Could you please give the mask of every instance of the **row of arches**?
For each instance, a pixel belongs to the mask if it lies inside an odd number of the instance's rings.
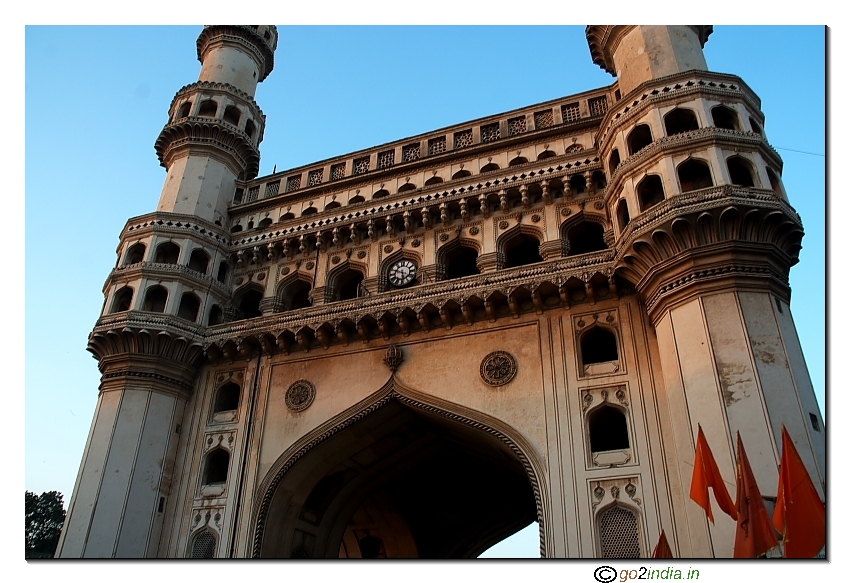
[[[178,265],[181,251],[180,246],[171,241],[166,241],[157,246],[153,255],[153,263]],[[208,275],[211,259],[209,254],[201,248],[194,248],[191,253],[186,267],[203,275]],[[143,262],[146,256],[147,246],[141,242],[137,242],[129,247],[124,257],[123,266],[127,266]],[[226,261],[220,261],[216,277],[219,282],[224,283],[228,272],[228,267]]]
[[[218,118],[219,105],[214,99],[205,99],[199,103],[194,115],[199,117]],[[221,119],[226,122],[234,126],[239,127],[242,116],[240,109],[233,105],[227,105],[224,109]],[[193,101],[187,101],[181,104],[173,121],[189,117],[192,113]],[[257,127],[251,119],[247,119],[244,128],[244,132],[249,138],[253,137]]]
[[[168,297],[168,290],[160,285],[153,285],[146,289],[142,305],[138,309],[148,312],[164,313],[167,305]],[[201,299],[195,294],[191,292],[186,292],[181,295],[176,317],[192,322],[197,322],[201,305]],[[109,313],[113,314],[128,311],[132,306],[135,290],[129,286],[125,286],[114,294]],[[223,309],[215,303],[211,308],[207,320],[207,325],[215,325],[223,322]]]
[[[666,136],[670,136],[701,129],[695,112],[689,108],[676,107],[665,115],[663,119]],[[639,124],[630,131],[626,138],[626,145],[629,155],[634,155],[655,141],[649,124]],[[736,131],[741,131],[742,127],[739,117],[736,111],[724,105],[717,105],[710,110],[714,127]],[[619,151],[615,148],[609,156],[608,168],[611,175],[621,162]],[[761,127],[751,116],[749,120],[752,129],[755,133],[762,134]]]
[[[693,157],[681,163],[676,169],[681,194],[714,186],[714,182],[710,168],[707,162]],[[650,174],[642,179],[636,186],[636,192],[639,212],[644,212],[664,201],[666,197],[661,176]],[[751,162],[742,156],[734,155],[726,159],[727,170],[732,185],[743,187],[757,187],[756,178],[757,174]],[[627,201],[622,197],[617,206],[616,214],[620,230],[624,229],[631,219]],[[771,188],[777,195],[781,196],[781,188],[779,179],[771,169],[767,167],[767,172]]]
[[[456,279],[480,274],[479,261],[480,250],[477,243],[471,240],[457,239],[438,250],[436,259],[435,278],[439,280]],[[544,261],[540,251],[541,235],[537,230],[517,230],[501,240],[498,245],[499,261],[496,268],[505,269],[529,265]],[[566,223],[562,228],[562,255],[573,256],[600,251],[608,248],[604,238],[604,228],[600,223],[588,220]],[[329,273],[326,289],[328,302],[350,300],[367,294],[364,285],[365,273],[355,264]],[[278,311],[290,311],[312,306],[312,280],[296,274],[282,283],[276,294]],[[263,298],[262,289],[250,287],[240,293],[236,302],[240,319],[261,316],[260,303]],[[381,272],[381,281],[386,283],[390,267],[400,256],[393,255],[385,260]],[[379,291],[386,291],[394,287],[387,282]],[[424,283],[421,277],[410,284]],[[418,257],[412,255],[410,260],[418,261]]]

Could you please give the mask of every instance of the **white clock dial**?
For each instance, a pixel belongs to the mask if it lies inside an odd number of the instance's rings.
[[[392,265],[389,272],[389,280],[391,284],[397,287],[405,286],[413,281],[416,275],[416,265],[411,261],[407,259],[401,259]]]

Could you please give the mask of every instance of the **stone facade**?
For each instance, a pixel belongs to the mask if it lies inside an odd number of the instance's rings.
[[[256,87],[272,70],[278,30],[270,26],[207,26],[198,39],[201,79],[177,92],[155,149],[168,174],[156,212],[129,220],[121,233],[118,264],[106,281],[104,311],[88,341],[103,374],[98,405],[58,551],[62,557],[470,557],[537,520],[542,557],[646,557],[664,529],[676,557],[731,557],[734,525],[722,517],[713,525],[688,497],[697,427],[702,425],[726,481],[734,484],[734,438],[740,431],[763,493],[775,489],[781,426],[786,425],[822,494],[825,468],[823,425],[789,309],[788,271],[796,262],[804,230],[781,185],[782,160],[766,139],[759,98],[736,76],[709,72],[702,54],[711,26],[588,26],[592,60],[619,78],[610,86],[458,125],[269,176],[257,177],[265,117],[253,98]]]

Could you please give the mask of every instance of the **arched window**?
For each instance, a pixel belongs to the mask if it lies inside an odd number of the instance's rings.
[[[230,459],[230,455],[225,449],[217,448],[207,455],[203,479],[203,485],[221,484],[226,483]]]
[[[210,326],[221,324],[223,321],[223,312],[220,306],[216,305],[213,305],[210,310],[207,325]]]
[[[782,195],[782,188],[780,179],[777,175],[771,168],[767,168],[766,171],[770,182],[771,188],[777,195]]]
[[[718,128],[732,130],[739,130],[738,114],[732,109],[722,105],[720,105],[712,108],[711,113],[714,126]]]
[[[508,165],[511,166],[516,166],[528,163],[528,159],[524,157],[520,156],[518,156],[510,161]]]
[[[389,195],[388,191],[384,189],[381,189],[377,191],[372,195],[372,199],[378,199],[383,198]]]
[[[398,188],[397,192],[400,193],[411,191],[415,190],[417,188],[415,184],[413,183],[405,183],[405,184]]]
[[[206,528],[193,537],[189,558],[194,559],[211,559],[215,557],[217,542],[215,535]]]
[[[630,446],[626,416],[620,409],[607,405],[602,405],[594,410],[588,415],[587,422],[591,453],[629,449]]]
[[[750,117],[749,120],[751,127],[753,132],[759,135],[763,135],[763,130],[761,126],[754,118]]]
[[[217,390],[213,408],[213,413],[217,413],[225,411],[233,411],[238,408],[241,390],[239,385],[232,382],[228,382]]]
[[[480,168],[480,173],[485,173],[495,171],[500,169],[499,165],[495,163],[490,163]]]
[[[297,279],[284,287],[280,292],[279,298],[282,311],[287,311],[310,307],[312,304],[310,297],[310,293],[312,289],[311,284],[299,279]]]
[[[241,117],[241,113],[237,107],[231,105],[226,107],[223,118],[225,121],[235,126],[238,126]]]
[[[237,302],[238,308],[238,319],[248,319],[262,316],[259,305],[264,295],[258,290],[254,289],[250,289],[243,293]]]
[[[619,153],[616,147],[612,152],[609,157],[609,174],[613,175],[615,171],[621,162]]]
[[[365,201],[364,197],[360,195],[356,195],[358,196],[353,197],[349,200],[348,204],[352,204],[361,203]]]
[[[141,243],[136,243],[129,248],[125,257],[124,265],[131,265],[143,261],[144,255],[146,250],[146,246]]]
[[[630,219],[627,201],[625,199],[621,199],[618,203],[616,212],[618,220],[618,224],[621,232],[627,226],[630,221]]]
[[[190,255],[189,268],[206,276],[209,264],[209,256],[203,249],[194,249]]]
[[[593,171],[592,177],[593,185],[596,191],[600,192],[606,188],[607,184],[607,180],[605,174],[601,170]]]
[[[480,274],[477,265],[478,252],[474,248],[461,245],[458,245],[445,254],[443,258],[443,263],[446,279],[453,279]]]
[[[463,178],[471,176],[471,172],[467,170],[463,169],[456,172],[452,175],[452,180]]]
[[[219,265],[217,276],[217,280],[223,284],[226,280],[228,272],[228,267],[226,261],[221,261]]]
[[[180,252],[180,247],[172,242],[164,242],[157,247],[155,257],[155,263],[177,264]]]
[[[114,295],[112,306],[110,313],[114,313],[123,312],[129,310],[131,305],[134,293],[133,288],[128,287],[124,287]]]
[[[692,159],[685,162],[680,165],[677,170],[682,192],[687,192],[713,186],[713,183],[708,165],[704,162]]]
[[[601,558],[619,559],[640,558],[640,547],[637,517],[633,512],[619,505],[614,505],[600,513],[597,520],[598,532],[600,544]]]
[[[178,118],[184,118],[189,116],[191,110],[192,102],[186,102],[181,105],[178,115]]]
[[[586,180],[584,176],[580,174],[576,174],[571,176],[569,182],[571,191],[573,195],[582,194],[587,191],[587,187]]]
[[[546,150],[542,152],[537,156],[537,161],[542,160],[556,156],[555,152],[550,150]]]
[[[664,192],[662,180],[659,175],[651,175],[646,177],[638,184],[637,189],[638,198],[641,212],[645,211],[664,201]]]
[[[432,177],[425,181],[424,185],[429,186],[439,184],[443,182],[442,178],[438,176],[432,176]]]
[[[582,335],[580,340],[581,358],[582,365],[587,365],[614,361],[618,360],[618,352],[616,336],[611,332],[599,326],[594,326]]]
[[[601,224],[588,221],[582,221],[568,230],[567,237],[569,247],[568,256],[573,256],[603,250],[608,248],[603,237],[604,230]]]
[[[727,166],[732,184],[737,186],[748,187],[755,187],[750,163],[740,156],[733,156],[727,159]]]
[[[670,136],[699,129],[699,125],[696,116],[692,110],[683,108],[675,108],[664,117],[666,135]]]
[[[306,216],[317,213],[318,209],[315,207],[309,207],[302,211],[301,217]]]
[[[163,313],[165,310],[168,294],[167,290],[161,286],[153,286],[147,289],[143,306],[143,311]]]
[[[628,136],[627,141],[628,149],[630,155],[633,155],[645,147],[651,144],[653,140],[652,134],[649,126],[645,124],[642,124],[635,127]]]
[[[536,237],[530,234],[524,233],[519,233],[504,243],[504,267],[509,268],[532,264],[543,260],[540,254],[540,240]]]
[[[326,205],[324,210],[326,211],[341,207],[340,203],[336,201],[332,201]]]
[[[354,299],[360,296],[360,290],[364,277],[362,273],[354,269],[349,268],[341,273],[334,277],[333,286],[334,292],[333,301],[341,301]]]
[[[178,311],[178,317],[192,322],[196,322],[200,305],[200,300],[194,293],[184,293],[181,298],[181,299]]]
[[[217,103],[213,100],[205,100],[200,104],[197,115],[205,117],[215,117],[217,112]]]
[[[246,121],[245,127],[245,131],[246,135],[250,138],[254,136],[253,135],[255,131],[255,125],[252,120],[251,121],[250,119]]]

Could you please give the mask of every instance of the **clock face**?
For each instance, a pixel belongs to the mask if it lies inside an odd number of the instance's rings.
[[[411,260],[405,259],[401,259],[392,265],[389,272],[389,282],[396,287],[401,287],[410,284],[414,279],[416,275],[416,266]]]

